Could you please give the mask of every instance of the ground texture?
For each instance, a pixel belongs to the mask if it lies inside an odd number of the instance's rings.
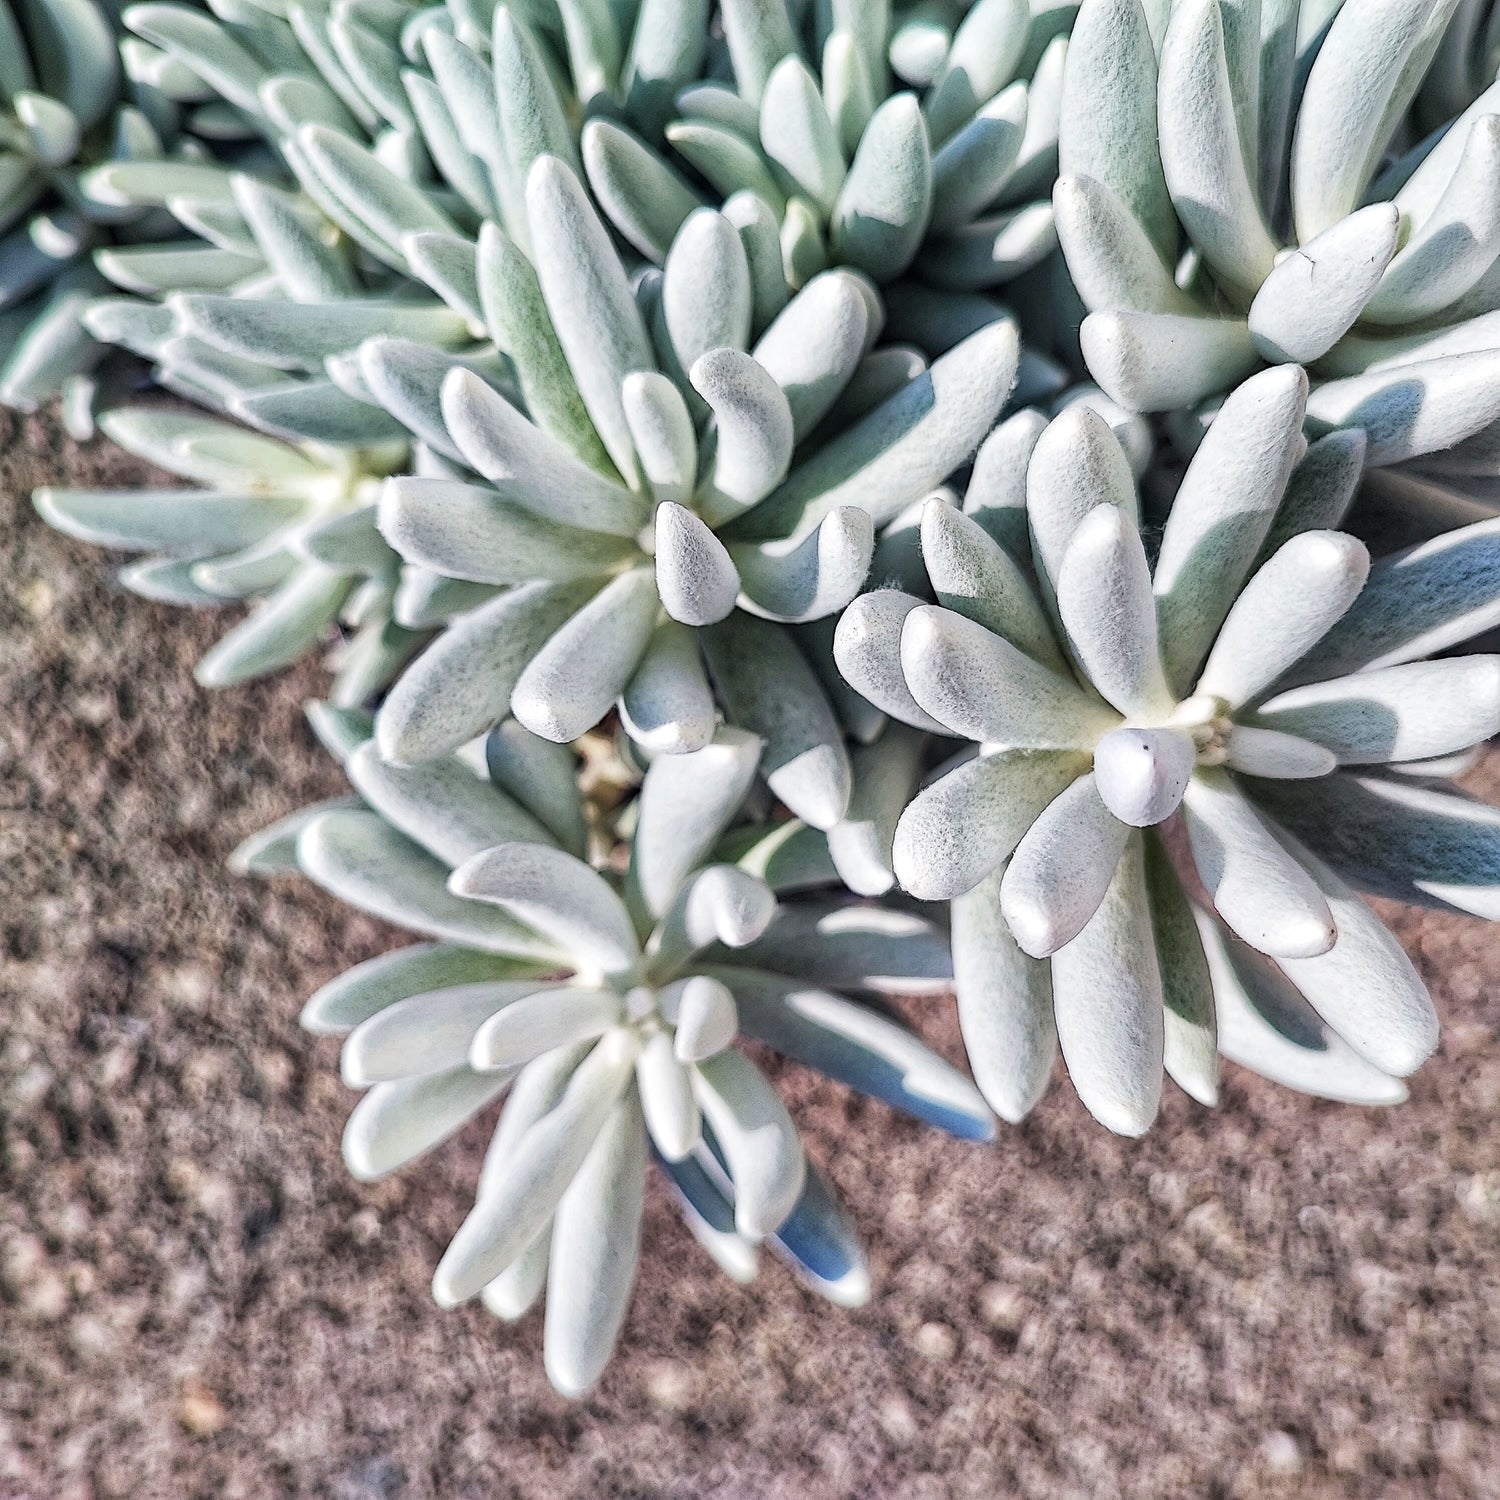
[[[502,1327],[480,1309],[440,1313],[425,1291],[432,1266],[467,1204],[484,1136],[476,1130],[399,1179],[368,1188],[349,1181],[337,1151],[350,1096],[337,1081],[335,1043],[302,1036],[294,1019],[307,992],[398,936],[296,881],[258,887],[231,876],[223,860],[240,838],[291,808],[342,789],[298,715],[323,680],[315,665],[246,691],[205,695],[188,674],[222,622],[150,605],[118,590],[105,557],[43,529],[24,498],[36,482],[111,482],[140,472],[117,457],[72,449],[48,423],[0,417],[0,1387],[0,1500],[317,1496],[340,1500],[662,1496],[696,1500],[990,1497],[1486,1497],[1500,1492],[1500,943],[1472,919],[1400,914],[1397,929],[1437,994],[1445,1040],[1400,1110],[1366,1112],[1306,1100],[1231,1069],[1217,1113],[1174,1095],[1145,1142],[1116,1141],[1091,1124],[1060,1078],[1033,1118],[988,1149],[949,1142],[793,1069],[782,1079],[811,1144],[867,1233],[877,1296],[853,1315],[821,1304],[772,1263],[750,1289],[719,1276],[653,1190],[642,1273],[618,1358],[593,1396],[572,1406],[550,1392],[539,1368],[539,1319]],[[934,1003],[920,1018],[930,1038],[955,1053],[952,1007]],[[1500,756],[1478,784],[1500,787]]]

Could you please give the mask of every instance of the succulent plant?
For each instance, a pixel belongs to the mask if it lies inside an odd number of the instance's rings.
[[[954,957],[961,1016],[975,1072],[997,1112],[1018,1119],[1043,1091],[1058,1043],[1083,1102],[1109,1128],[1136,1135],[1155,1118],[1164,1064],[1189,1093],[1211,1103],[1215,1093],[1215,1009],[1235,973],[1255,971],[1240,987],[1283,999],[1249,1007],[1286,1039],[1334,1033],[1348,1053],[1391,1078],[1411,1072],[1436,1045],[1436,1019],[1411,961],[1346,882],[1492,914],[1500,871],[1500,813],[1429,784],[1451,758],[1500,731],[1500,657],[1433,655],[1500,621],[1496,523],[1470,527],[1371,568],[1363,544],[1331,528],[1357,481],[1362,433],[1339,433],[1305,445],[1306,375],[1285,365],[1253,376],[1228,397],[1184,475],[1149,563],[1128,463],[1107,425],[1086,409],[1029,428],[1024,513],[968,515],[937,497],[922,514],[922,550],[937,604],[895,589],[864,594],[842,616],[834,649],[845,676],[894,719],[979,745],[944,765],[894,822],[892,870],[913,896],[953,900]],[[1242,1060],[1278,1076],[1278,1055],[1258,1056],[1242,1023],[1232,1043]],[[1287,1081],[1319,1086],[1305,1059]],[[1030,545],[1008,553],[991,531]],[[1327,1088],[1355,1087],[1331,1068]]]
[[[1084,0],[1073,32],[1064,74],[1056,205],[1059,236],[1071,276],[1089,312],[1080,335],[1092,377],[1115,399],[1135,411],[1180,411],[1208,407],[1263,364],[1301,363],[1314,380],[1306,414],[1313,434],[1357,426],[1368,434],[1367,463],[1379,468],[1446,449],[1448,465],[1489,451],[1500,412],[1500,336],[1493,325],[1500,298],[1500,182],[1495,90],[1489,87],[1430,137],[1413,140],[1412,101],[1455,24],[1461,57],[1476,8],[1449,0],[1348,0],[1343,5],[1278,3],[1250,13],[1216,0],[1142,4],[1140,0]]]
[[[806,21],[780,0],[723,0],[719,12],[733,82],[695,81],[651,112],[636,111],[633,130],[602,116],[585,125],[580,146],[590,185],[616,228],[644,257],[661,264],[680,224],[705,200],[700,182],[741,232],[780,246],[788,278],[794,288],[831,265],[855,268],[883,285],[909,275],[933,292],[975,293],[1007,284],[1044,261],[1056,244],[1049,192],[1056,170],[1056,140],[1066,28],[1073,7],[1000,0],[948,6],[842,2],[806,8]],[[691,78],[702,31],[683,28],[677,77]]]
[[[483,772],[466,753],[413,769],[391,768],[368,739],[369,717],[319,707],[314,715],[325,740],[339,750],[363,804],[309,809],[252,841],[238,860],[262,872],[294,864],[331,892],[434,939],[375,958],[332,981],[309,1000],[302,1019],[315,1032],[348,1033],[341,1060],[346,1083],[366,1090],[345,1130],[344,1157],[362,1181],[384,1176],[424,1153],[509,1091],[470,1212],[436,1270],[433,1294],[446,1306],[478,1296],[500,1317],[518,1318],[548,1289],[544,1349],[549,1378],[566,1394],[581,1394],[601,1373],[618,1335],[635,1271],[647,1153],[660,1161],[697,1236],[741,1280],[754,1273],[757,1245],[766,1240],[833,1301],[855,1306],[868,1296],[868,1274],[854,1232],[825,1179],[806,1160],[793,1123],[762,1072],[732,1044],[742,1034],[965,1138],[988,1139],[992,1118],[972,1084],[886,1013],[843,992],[932,991],[949,983],[946,944],[922,919],[823,900],[807,892],[830,873],[814,832],[798,824],[742,825],[725,839],[756,779],[760,742],[729,728],[699,751],[657,760],[612,819],[629,810],[628,870],[619,881],[583,860],[590,817],[578,791],[572,750],[541,741],[510,720],[489,736]]]
[[[876,529],[966,460],[1000,410],[1015,379],[1016,333],[1008,322],[993,323],[891,390],[868,358],[880,310],[869,283],[847,270],[821,273],[769,320],[747,354],[756,325],[752,274],[741,240],[727,217],[704,208],[685,221],[663,272],[647,272],[636,295],[577,179],[554,157],[534,163],[526,188],[535,270],[495,227],[482,231],[477,264],[481,300],[494,307],[528,296],[527,319],[507,339],[520,386],[552,394],[532,401],[533,422],[472,371],[455,369],[443,379],[433,443],[446,440],[481,479],[400,478],[389,481],[379,510],[382,533],[408,564],[506,591],[460,617],[407,669],[379,710],[376,735],[386,757],[407,764],[450,751],[508,713],[554,742],[575,740],[618,704],[627,730],[650,752],[691,752],[712,738],[718,711],[764,738],[770,786],[800,818],[825,829],[843,817],[850,791],[842,728],[796,636],[784,629],[828,617],[855,595],[870,568]],[[382,359],[389,341],[375,341],[363,355]]]
[[[100,204],[87,193],[82,178],[98,161],[158,159],[179,125],[177,108],[142,69],[139,77],[124,76],[114,12],[95,0],[5,0],[0,5],[0,404],[30,411],[91,371],[104,354],[79,324],[82,308],[107,285],[89,261],[95,246],[153,237],[165,227],[146,213]],[[75,404],[79,429],[87,431],[86,400]]]
[[[375,530],[372,498],[386,472],[406,461],[405,443],[367,450],[288,443],[222,420],[185,410],[141,406],[116,408],[99,418],[104,432],[125,449],[205,488],[78,491],[45,488],[35,493],[36,508],[53,527],[99,545],[154,554],[121,570],[124,585],[147,597],[175,604],[210,605],[245,599],[262,601],[198,664],[197,677],[206,686],[224,686],[278,669],[322,641],[337,620],[355,631],[340,647],[334,697],[339,704],[360,705],[383,686],[425,637],[391,620],[401,564]]]

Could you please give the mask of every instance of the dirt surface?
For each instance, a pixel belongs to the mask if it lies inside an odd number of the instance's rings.
[[[1364,1111],[1306,1100],[1231,1069],[1215,1114],[1175,1094],[1146,1142],[1114,1140],[1089,1122],[1060,1077],[1032,1120],[987,1149],[948,1141],[801,1073],[783,1077],[808,1140],[867,1232],[877,1297],[853,1315],[822,1304],[773,1262],[745,1289],[715,1271],[653,1188],[641,1275],[619,1357],[589,1400],[566,1404],[541,1375],[539,1316],[507,1328],[477,1308],[441,1313],[425,1290],[433,1263],[463,1214],[482,1149],[481,1129],[394,1181],[362,1188],[343,1171],[337,1142],[351,1098],[336,1079],[336,1044],[297,1031],[298,1006],[321,981],[392,943],[394,934],[296,881],[257,887],[224,869],[235,842],[286,810],[342,788],[300,723],[299,705],[322,681],[314,665],[249,690],[207,695],[188,674],[222,622],[148,604],[118,590],[104,556],[47,532],[24,499],[33,483],[115,481],[140,472],[118,456],[73,450],[47,423],[0,420],[0,1337],[0,1500],[315,1496],[341,1500],[579,1497],[1046,1497],[1495,1496],[1500,1480],[1500,1064],[1495,939],[1472,919],[1403,915],[1398,930],[1438,996],[1445,1041],[1400,1110]],[[951,1005],[926,1010],[927,1034],[957,1055]]]

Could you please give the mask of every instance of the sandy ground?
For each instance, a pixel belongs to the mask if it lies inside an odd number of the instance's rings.
[[[483,1497],[994,1497],[1495,1496],[1500,1468],[1500,1088],[1494,940],[1473,919],[1402,915],[1399,932],[1437,994],[1445,1040],[1400,1110],[1367,1112],[1302,1099],[1231,1069],[1217,1113],[1174,1095],[1147,1141],[1128,1144],[1093,1127],[1060,1078],[1032,1120],[987,1149],[950,1142],[803,1074],[783,1079],[810,1142],[867,1232],[877,1297],[853,1315],[820,1303],[774,1263],[746,1290],[720,1276],[653,1190],[642,1273],[619,1357],[589,1400],[568,1405],[542,1379],[539,1318],[503,1327],[478,1308],[443,1314],[427,1298],[429,1270],[462,1216],[483,1142],[479,1130],[395,1181],[364,1188],[347,1179],[337,1145],[350,1097],[337,1080],[335,1043],[305,1038],[294,1023],[302,999],[323,980],[391,943],[391,932],[295,882],[257,887],[227,873],[223,858],[241,837],[288,809],[341,788],[302,726],[298,706],[321,682],[314,665],[248,691],[205,695],[188,675],[219,623],[137,601],[114,586],[105,557],[43,529],[23,497],[37,481],[129,478],[125,460],[73,450],[47,423],[0,420],[0,1214],[0,1500],[316,1496],[347,1500]],[[955,1050],[951,1006],[925,1013],[928,1035]]]

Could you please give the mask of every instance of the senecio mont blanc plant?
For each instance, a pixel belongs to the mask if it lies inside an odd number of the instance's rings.
[[[198,667],[207,686],[269,673],[336,637],[334,686],[308,714],[354,794],[289,816],[236,851],[241,871],[294,871],[421,937],[325,985],[303,1012],[309,1030],[344,1035],[343,1076],[359,1090],[344,1154],[361,1179],[399,1169],[504,1098],[471,1211],[436,1270],[434,1295],[516,1318],[545,1296],[544,1362],[559,1390],[587,1390],[618,1339],[637,1259],[645,1165],[658,1162],[694,1234],[731,1275],[749,1277],[763,1242],[837,1303],[869,1293],[856,1235],[742,1038],[971,1140],[1034,1107],[1061,1051],[1081,1099],[1108,1128],[1137,1135],[1155,1118],[1164,1075],[1212,1105],[1220,1055],[1314,1095],[1389,1104],[1437,1039],[1422,981],[1355,890],[1500,917],[1500,815],[1446,784],[1500,725],[1500,660],[1450,654],[1500,622],[1495,304],[1494,31],[1485,6],[1414,0],[1111,0],[896,4],[850,0],[511,0],[153,3],[79,15],[78,41],[54,55],[61,0],[13,0],[21,63],[0,75],[0,206],[0,400],[29,406],[116,350],[110,381],[71,383],[75,413],[194,488],[38,492],[41,515],[81,539],[142,554],[121,579],[158,601],[251,606]],[[885,998],[952,989],[979,1091],[890,1015]],[[1377,561],[1346,528],[1419,540]]]

